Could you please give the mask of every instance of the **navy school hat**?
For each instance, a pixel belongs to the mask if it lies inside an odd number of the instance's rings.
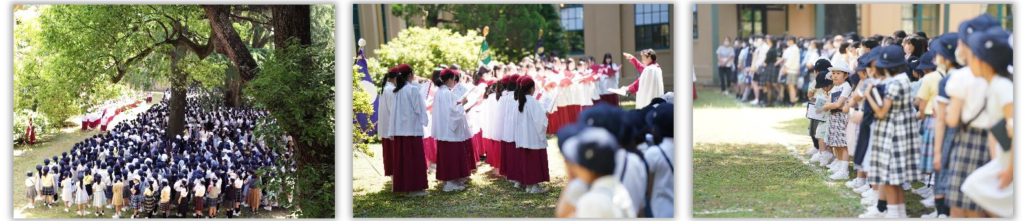
[[[981,15],[961,23],[958,30],[960,34],[958,39],[966,43],[969,36],[979,32],[981,32],[993,27],[1000,27],[999,21],[994,18],[990,15],[986,14],[981,14]]]
[[[818,73],[815,79],[815,83],[814,87],[817,88],[823,88],[833,84],[832,80],[828,79],[826,73]]]
[[[1008,66],[1012,65],[1013,61],[1013,49],[1009,45],[1009,40],[1010,33],[1000,28],[991,28],[984,31],[969,36],[966,42],[969,47],[976,57],[993,67],[998,72],[1005,71]]]
[[[896,67],[907,64],[907,60],[905,58],[905,53],[901,47],[897,45],[891,45],[881,48],[878,60],[876,61],[875,66],[881,68],[891,68]]]
[[[958,45],[959,35],[958,33],[946,33],[932,40],[927,51],[931,52],[935,52],[935,56],[942,56],[944,59],[955,62],[955,51]]]
[[[915,68],[918,70],[925,70],[936,69],[936,66],[933,61],[935,56],[936,52],[932,51],[928,51],[923,54],[922,55],[918,61],[918,66]]]
[[[817,60],[815,64],[814,65],[814,70],[819,72],[828,70],[828,68],[832,67],[831,62],[824,58]]]
[[[877,47],[864,55],[861,55],[857,60],[858,64],[856,69],[855,71],[863,70],[867,70],[868,67],[870,67],[870,63],[873,61],[877,60],[878,56],[882,49]]]
[[[587,126],[600,127],[604,128],[618,139],[625,137],[622,117],[620,117],[626,113],[623,109],[603,103],[595,105],[583,111],[578,118],[578,122]]]
[[[674,104],[670,103],[664,103],[659,105],[650,111],[646,114],[645,119],[646,123],[652,128],[658,131],[664,135],[669,136],[673,133],[674,123],[673,118],[673,114]]]
[[[571,163],[579,165],[598,174],[613,174],[615,166],[615,154],[618,148],[618,143],[612,134],[603,128],[595,127],[586,127],[576,135],[569,138],[560,146],[565,159]]]

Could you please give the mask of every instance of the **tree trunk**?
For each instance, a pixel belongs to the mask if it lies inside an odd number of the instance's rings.
[[[301,45],[307,46],[312,44],[311,35],[311,10],[309,5],[276,5],[272,7],[272,23],[274,30],[274,42],[277,48],[284,48],[286,41],[290,38],[294,37],[299,39]]]
[[[255,71],[258,65],[249,51],[245,42],[241,40],[240,36],[234,28],[233,23],[229,16],[231,6],[225,5],[202,5],[210,22],[212,31],[216,34],[214,36],[219,43],[219,47],[225,47],[224,53],[238,69],[241,76],[246,81],[252,80],[255,76]]]
[[[185,55],[185,51],[181,46],[176,46],[171,54],[171,78],[169,79],[171,82],[171,99],[169,103],[169,117],[165,134],[166,140],[171,140],[176,136],[182,134],[184,130],[186,106],[187,79],[188,79],[187,75],[180,69],[178,63],[182,60]],[[171,145],[166,146],[168,153],[172,152]]]

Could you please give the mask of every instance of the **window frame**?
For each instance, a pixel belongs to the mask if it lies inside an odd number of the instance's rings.
[[[583,8],[585,7],[581,4],[559,4],[559,16],[560,14],[559,23],[563,30],[563,38],[569,45],[569,55],[580,55],[585,53],[585,22]],[[579,28],[577,29],[570,29],[571,25],[566,22],[578,22]],[[578,17],[570,15],[575,15],[570,11],[565,10],[579,10]],[[571,16],[565,17],[562,16],[563,12]],[[573,47],[578,44],[579,47]]]
[[[657,50],[663,50],[670,49],[672,44],[671,17],[671,13],[672,9],[671,4],[634,4],[634,43],[636,50],[652,49]]]

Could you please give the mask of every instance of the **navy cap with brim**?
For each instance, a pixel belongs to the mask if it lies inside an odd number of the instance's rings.
[[[595,127],[586,127],[576,135],[569,138],[560,146],[563,155],[569,163],[575,164],[600,174],[613,174],[615,166],[615,154],[618,148],[618,144],[613,135],[603,128]]]
[[[936,69],[936,66],[933,61],[935,56],[936,52],[932,51],[927,51],[929,52],[924,53],[918,61],[919,65],[915,68],[918,70],[929,70]]]
[[[955,61],[955,51],[957,47],[960,34],[958,33],[946,33],[932,40],[929,46],[928,50],[931,52],[935,52],[937,56],[942,56],[945,60]]]
[[[987,63],[998,71],[1004,70],[1013,63],[1013,52],[1012,47],[1009,46],[1009,39],[1010,33],[1000,28],[992,28],[969,36],[966,42],[968,46],[974,55],[984,62]]]
[[[896,67],[907,64],[907,60],[905,58],[905,53],[901,47],[897,45],[888,45],[890,46],[883,47],[880,53],[879,57],[875,63],[875,66],[881,68],[891,68]]]
[[[645,119],[646,123],[652,128],[659,131],[664,134],[671,135],[673,132],[674,125],[673,122],[673,114],[674,104],[670,103],[661,104],[650,111],[646,114]]]
[[[865,70],[869,67],[871,62],[876,60],[881,50],[881,48],[876,47],[876,48],[872,50],[867,54],[860,56],[857,61],[858,63],[858,67],[857,65],[856,71]]]
[[[962,41],[967,42],[969,36],[986,30],[993,27],[999,27],[1000,25],[999,21],[994,18],[990,15],[986,14],[981,14],[981,15],[961,23],[958,29],[959,34],[959,40]]]

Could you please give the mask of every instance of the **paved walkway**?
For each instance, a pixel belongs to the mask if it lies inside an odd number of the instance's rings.
[[[693,110],[693,138],[695,142],[720,143],[777,143],[793,145],[805,144],[812,145],[807,136],[795,134],[781,129],[786,126],[785,122],[804,119],[804,109],[799,107],[789,108],[775,108],[742,107],[738,108],[705,108]]]

